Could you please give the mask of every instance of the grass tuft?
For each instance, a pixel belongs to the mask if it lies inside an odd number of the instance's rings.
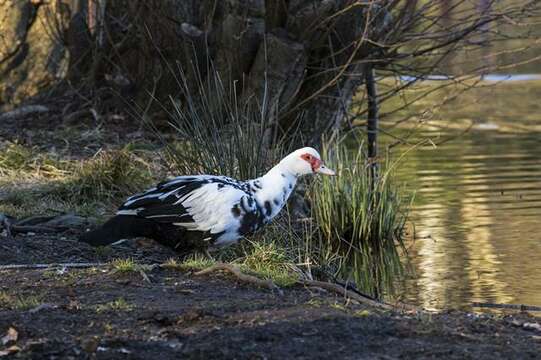
[[[263,243],[252,242],[250,251],[244,257],[239,260],[242,268],[255,274],[256,276],[273,281],[278,286],[284,287],[294,285],[299,278],[297,274],[294,270],[296,267],[294,263],[290,262],[283,247],[277,246],[275,242]]]
[[[108,312],[125,312],[132,311],[134,307],[135,306],[129,303],[122,297],[109,302],[104,304],[97,305],[96,307],[96,311],[97,313]]]
[[[73,164],[70,176],[66,178],[66,181],[59,183],[55,186],[53,193],[62,198],[79,201],[84,200],[114,198],[130,195],[141,190],[150,183],[151,179],[150,166],[141,158],[123,148],[123,150],[100,152],[89,160],[78,162]]]
[[[32,177],[57,178],[65,175],[67,162],[58,160],[55,156],[40,153],[36,147],[26,147],[17,143],[8,143],[6,147],[0,152],[0,176],[5,177],[20,177],[22,174],[25,178]]]
[[[134,272],[138,272],[140,269],[139,265],[131,258],[127,258],[125,259],[115,259],[111,261],[111,265],[116,272],[125,273]]]
[[[161,265],[163,268],[181,271],[197,271],[202,270],[211,266],[215,264],[215,261],[203,256],[197,255],[193,255],[180,262],[175,259],[170,259]]]
[[[284,150],[272,136],[271,125],[276,123],[275,112],[265,104],[257,104],[254,99],[238,98],[233,85],[229,86],[223,83],[218,73],[211,67],[205,80],[197,79],[195,84],[189,83],[187,77],[181,70],[178,77],[182,103],[172,99],[173,110],[171,123],[177,134],[175,142],[162,138],[166,149],[166,159],[176,174],[207,174],[224,175],[239,179],[250,179],[260,176],[280,159]],[[199,90],[196,95],[190,90],[195,85]],[[159,137],[159,130],[155,130]]]
[[[40,214],[48,214],[53,210],[76,213],[89,216],[99,216],[114,206],[115,202],[120,198],[143,190],[152,180],[150,164],[127,147],[121,150],[99,152],[89,160],[58,160],[54,154],[40,153],[37,149],[16,144],[9,144],[6,148],[0,151],[0,212],[19,218]]]

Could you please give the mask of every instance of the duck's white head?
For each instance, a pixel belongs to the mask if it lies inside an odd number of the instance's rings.
[[[293,152],[282,159],[279,165],[284,170],[296,176],[318,173],[328,175],[335,175],[334,171],[326,167],[323,162],[319,153],[314,148],[308,147],[304,147]]]

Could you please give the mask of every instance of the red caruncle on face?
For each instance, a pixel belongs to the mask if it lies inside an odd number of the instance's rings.
[[[322,161],[314,156],[308,153],[306,153],[301,155],[301,158],[306,161],[310,164],[313,172],[316,172],[322,164]]]

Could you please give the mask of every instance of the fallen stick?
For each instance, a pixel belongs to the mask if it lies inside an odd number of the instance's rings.
[[[20,226],[35,226],[48,221],[54,218],[54,216],[32,216],[16,221],[16,224]]]
[[[64,231],[66,229],[57,229],[45,226],[21,225],[12,224],[10,228],[11,232],[14,233],[27,233],[31,232],[38,233],[56,233]]]
[[[480,303],[476,302],[472,304],[472,307],[487,308],[511,309],[513,309],[523,311],[541,311],[541,307],[539,306],[528,305],[522,304],[511,304],[489,303]]]
[[[26,105],[28,106],[23,106],[13,110],[0,114],[0,122],[7,120],[19,118],[26,116],[30,114],[39,113],[44,113],[49,111],[49,108],[41,105]]]
[[[253,284],[257,286],[266,288],[271,289],[277,289],[277,287],[272,281],[268,280],[263,280],[251,275],[245,274],[236,266],[231,264],[217,263],[212,266],[197,272],[193,274],[197,276],[203,275],[222,270],[227,271],[231,273],[237,277],[241,281]]]
[[[63,232],[72,228],[79,228],[84,222],[84,218],[71,214],[67,214],[56,216],[36,216],[18,220],[12,218],[5,214],[0,213],[0,228],[6,228],[8,238],[12,238],[13,234],[18,233],[27,233],[31,232],[38,233],[58,233]]]
[[[0,213],[0,228],[6,229],[7,237],[12,240],[13,234],[18,233],[26,233],[30,232],[43,233],[49,233],[60,232],[55,229],[49,227],[30,224],[35,218],[24,219],[20,221],[16,221],[15,219],[11,218],[7,215]],[[48,220],[52,217],[47,217]]]
[[[104,263],[51,263],[49,264],[16,264],[0,265],[0,271],[9,270],[24,270],[37,269],[58,268],[82,268],[99,267],[110,266],[110,264]]]

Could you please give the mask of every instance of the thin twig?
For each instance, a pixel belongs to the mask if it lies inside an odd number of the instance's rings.
[[[0,271],[11,270],[25,270],[38,269],[59,268],[84,268],[99,267],[103,267],[110,266],[110,264],[104,263],[52,263],[48,264],[16,264],[0,265]]]
[[[41,105],[26,105],[28,106],[23,106],[13,110],[0,114],[0,122],[24,117],[28,115],[39,113],[44,113],[49,111],[49,108]]]
[[[139,269],[138,271],[139,273],[142,277],[144,281],[150,284],[152,283],[152,282],[149,277],[143,269]]]

